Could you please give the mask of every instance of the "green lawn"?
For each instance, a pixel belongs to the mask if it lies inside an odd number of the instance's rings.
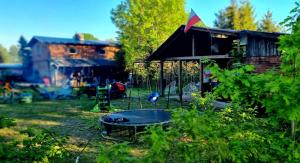
[[[95,113],[88,111],[93,108],[94,100],[84,96],[79,99],[48,101],[35,101],[30,104],[22,104],[18,103],[8,104],[0,104],[0,115],[4,115],[15,119],[17,125],[9,128],[0,129],[0,137],[4,137],[8,140],[14,138],[21,141],[25,136],[18,132],[27,127],[39,128],[43,128],[56,133],[58,135],[68,137],[65,147],[75,155],[80,152],[88,140],[92,139],[90,143],[84,151],[81,160],[88,160],[88,162],[95,162],[99,147],[100,143],[107,143],[108,146],[111,142],[102,139],[99,133],[99,127],[98,123],[99,117],[108,113]],[[142,103],[142,108],[154,108],[155,106],[147,101],[147,92],[141,90],[141,97],[138,96],[137,90],[132,90],[131,96],[132,96],[130,105],[131,109],[139,109]],[[123,110],[128,108],[129,98],[123,99],[111,100],[112,109],[116,110]],[[157,104],[156,108],[166,108],[167,98],[160,98]],[[170,108],[180,107],[178,100],[170,100]]]

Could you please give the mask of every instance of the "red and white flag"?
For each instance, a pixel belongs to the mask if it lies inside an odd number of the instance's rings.
[[[201,20],[195,12],[191,9],[191,12],[187,23],[184,29],[184,33],[185,33],[195,24],[200,21],[201,21]]]

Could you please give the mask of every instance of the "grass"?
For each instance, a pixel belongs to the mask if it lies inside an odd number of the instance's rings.
[[[83,153],[80,160],[86,162],[95,162],[98,154],[99,145],[103,143],[108,145],[112,143],[102,139],[99,133],[99,127],[98,123],[99,117],[107,113],[94,113],[90,111],[95,103],[94,100],[84,96],[79,99],[48,101],[35,101],[29,104],[22,104],[18,103],[8,104],[0,104],[0,115],[7,116],[16,120],[16,126],[0,129],[0,136],[1,136],[8,140],[14,138],[20,141],[25,137],[17,131],[22,131],[25,127],[42,128],[54,132],[61,136],[68,137],[67,143],[65,146],[72,154],[78,155],[88,141],[91,139],[91,141]],[[132,109],[147,108],[166,108],[167,98],[160,98],[156,106],[146,101],[148,93],[144,90],[139,90],[141,96],[138,96],[138,92],[136,89],[132,89],[130,107]],[[116,110],[128,110],[129,98],[117,99],[111,101],[112,108]],[[170,108],[180,107],[179,101],[175,100],[170,100]]]

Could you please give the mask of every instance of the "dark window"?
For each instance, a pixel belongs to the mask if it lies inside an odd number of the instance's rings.
[[[104,53],[105,55],[105,49],[104,51],[101,47],[97,47],[96,50],[97,54],[103,55]]]
[[[78,52],[76,48],[71,47],[70,49],[69,47],[69,53],[72,54],[76,54]]]

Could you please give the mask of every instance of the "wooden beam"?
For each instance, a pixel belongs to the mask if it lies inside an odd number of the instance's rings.
[[[164,96],[164,89],[163,84],[164,76],[163,72],[164,62],[162,61],[160,61],[160,93],[163,98]]]
[[[195,47],[194,34],[192,34],[192,55],[194,58],[195,54]]]
[[[182,80],[182,60],[179,60],[179,74],[178,78],[179,76],[178,83],[179,89],[179,93],[180,103],[182,107],[183,102],[182,95],[183,97],[183,93],[182,89],[183,85]]]
[[[177,57],[170,57],[163,60],[165,61],[169,61],[184,60],[200,60],[205,58],[212,59],[228,59],[233,58],[228,56],[229,55],[210,55],[208,56],[193,56]]]
[[[200,82],[200,91],[202,98],[204,96],[204,92],[202,91],[204,91],[203,86],[203,67],[204,67],[201,59],[199,60],[200,68],[199,80]]]

